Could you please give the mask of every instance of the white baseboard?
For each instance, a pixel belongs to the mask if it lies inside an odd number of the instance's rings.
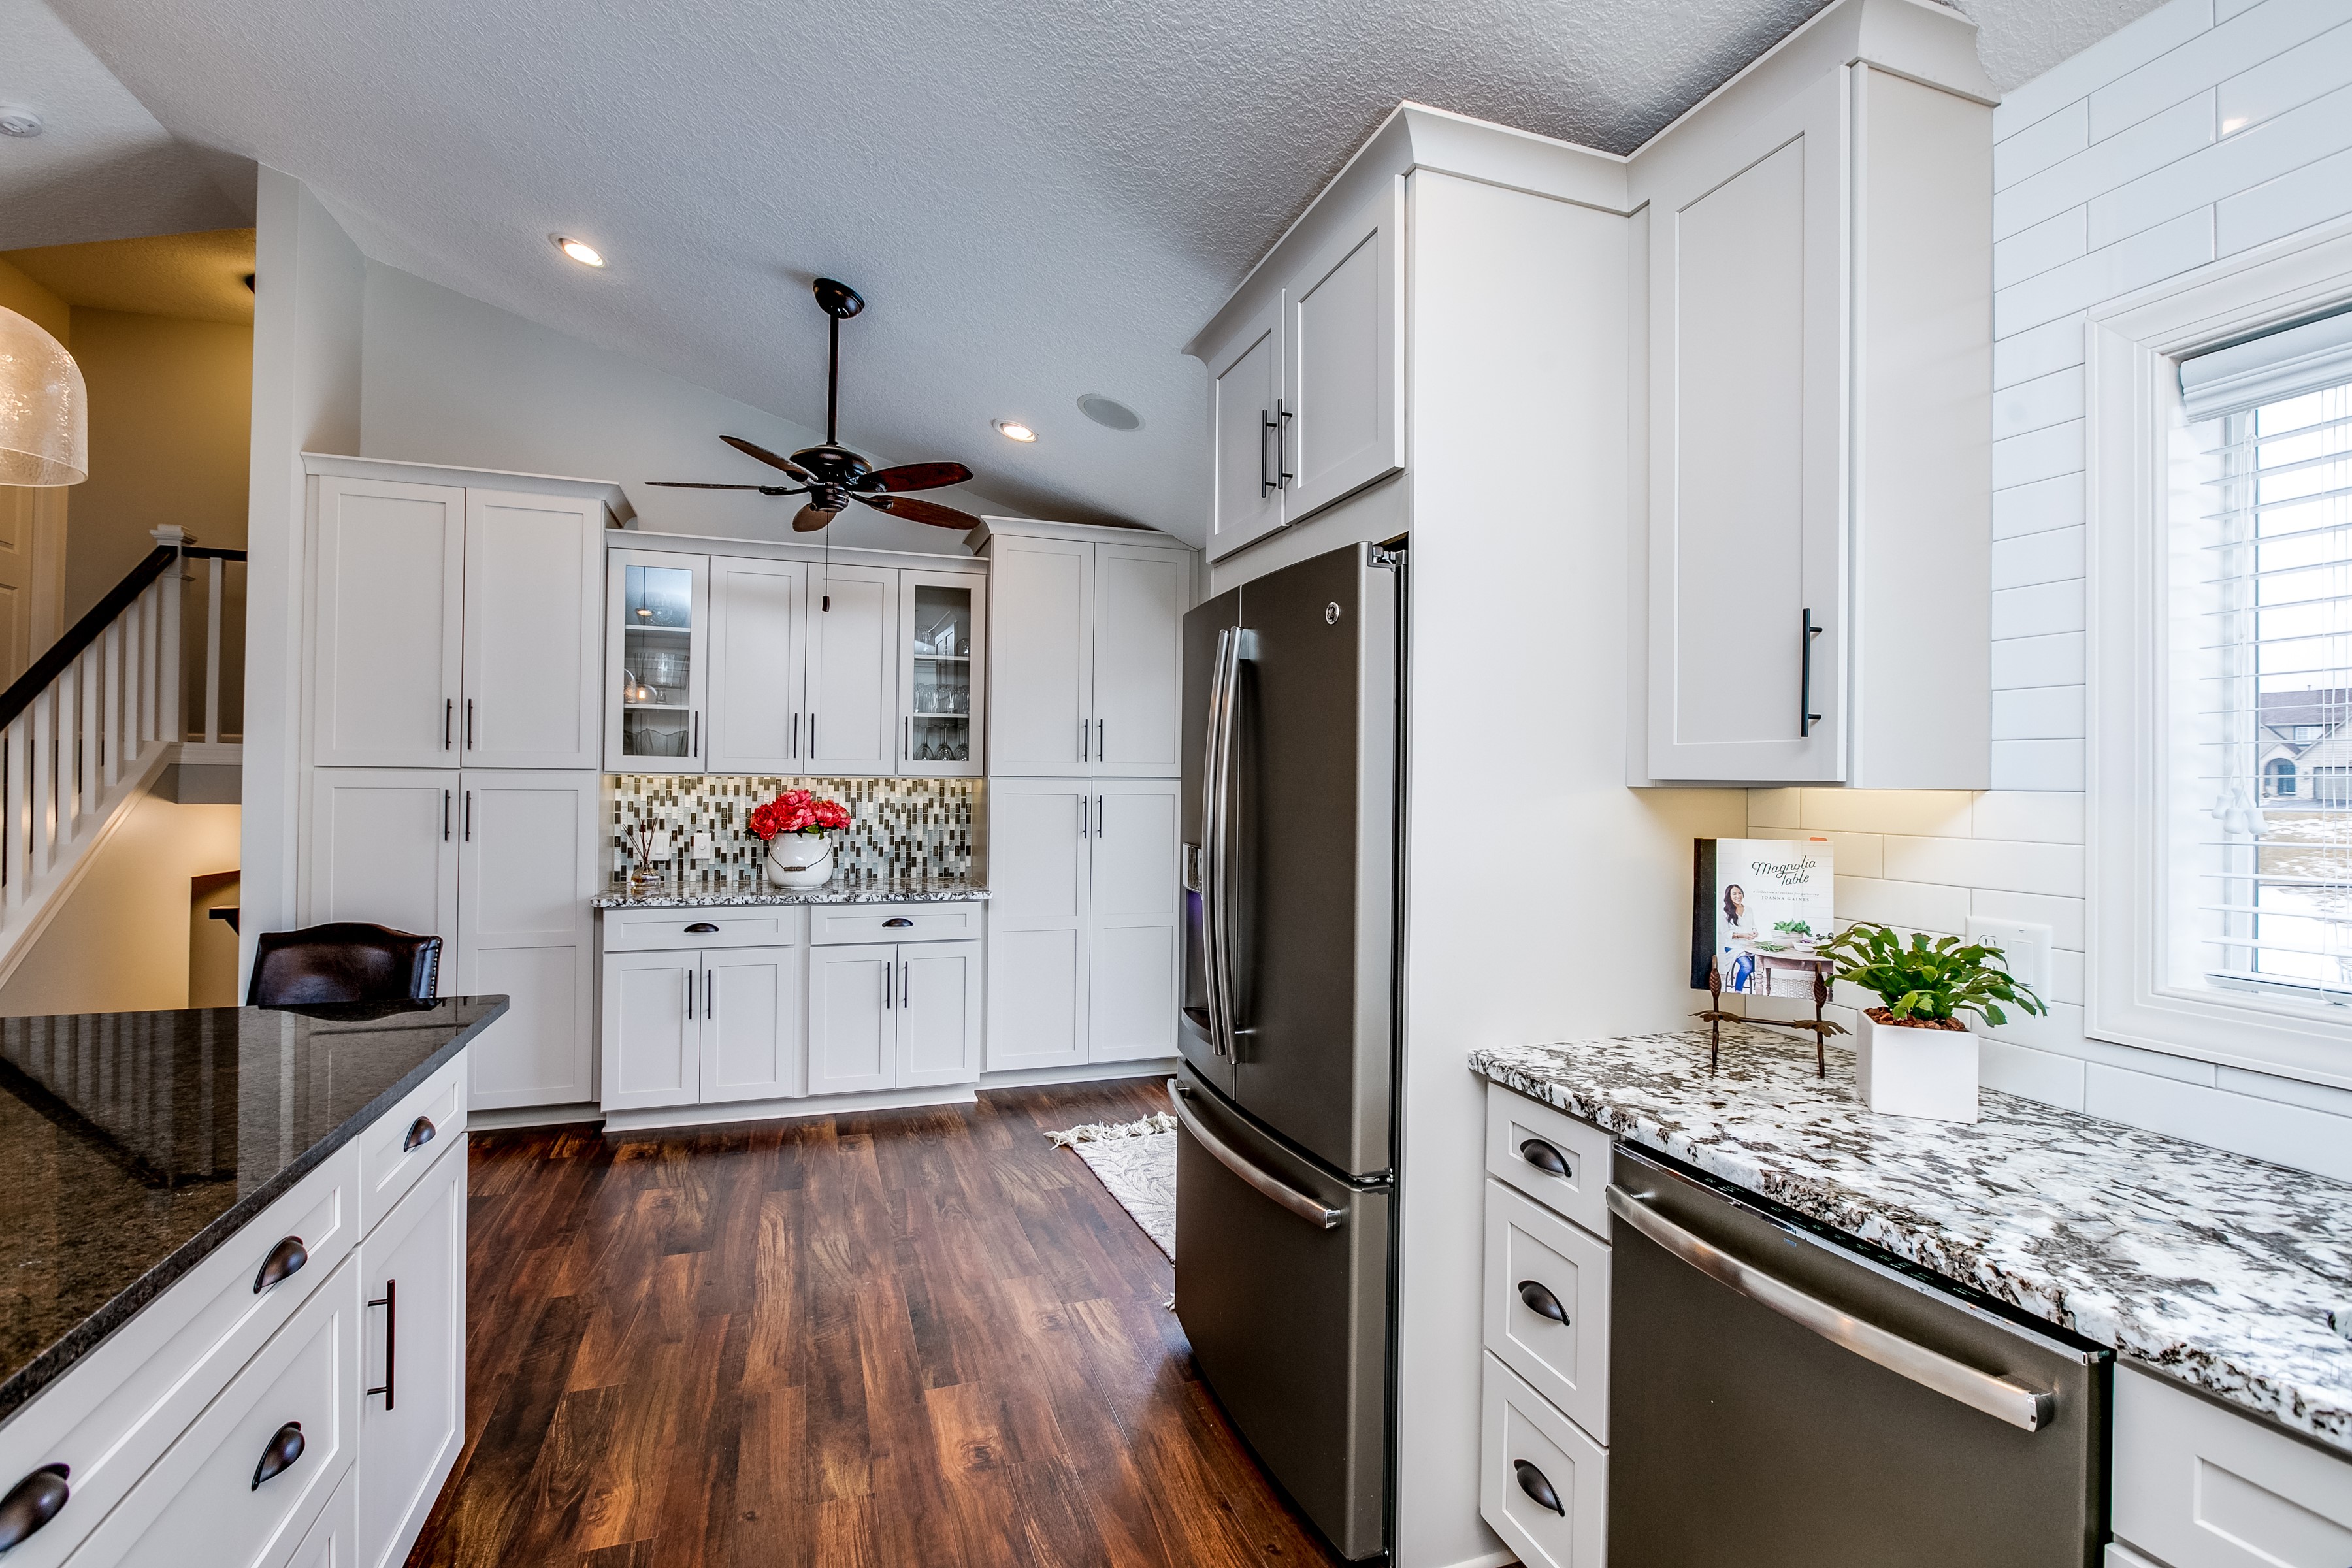
[[[487,1109],[470,1108],[467,1119],[468,1130],[485,1131],[601,1121],[605,1118],[601,1107],[592,1101],[548,1106]]]
[[[982,1073],[979,1085],[982,1091],[989,1090],[1142,1078],[1164,1079],[1175,1072],[1178,1058],[1091,1063]]]
[[[872,1111],[974,1103],[976,1097],[972,1085],[885,1090],[783,1100],[771,1100],[604,1112],[604,1130],[609,1134],[650,1130],[716,1126],[746,1121],[797,1119]]]

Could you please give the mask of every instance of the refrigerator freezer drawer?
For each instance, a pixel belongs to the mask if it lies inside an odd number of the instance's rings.
[[[1598,1441],[1606,1444],[1610,1250],[1608,1246],[1496,1180],[1488,1179],[1486,1198],[1484,1344]]]
[[[1480,1506],[1482,1515],[1528,1568],[1604,1568],[1608,1454],[1491,1352],[1483,1357]],[[1736,1555],[1716,1560],[1733,1563]]]
[[[1612,1139],[1604,1131],[1496,1084],[1487,1089],[1486,1161],[1487,1172],[1606,1240],[1612,1233],[1604,1193],[1610,1176]]]

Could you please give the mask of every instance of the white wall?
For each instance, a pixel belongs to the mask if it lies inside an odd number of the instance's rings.
[[[783,539],[803,500],[731,492],[667,490],[644,484],[650,479],[788,484],[790,479],[721,445],[719,434],[734,434],[783,454],[822,441],[822,434],[383,264],[367,268],[361,456],[610,479],[623,483],[644,531]],[[961,534],[853,505],[828,531],[835,544],[943,553],[965,553]],[[933,499],[975,514],[1022,515],[964,488],[934,493]],[[844,430],[844,444],[859,449],[855,430]],[[868,451],[877,461],[909,460]]]
[[[2352,1093],[2092,1040],[2084,1036],[2085,627],[2084,321],[2087,308],[2283,235],[2352,214],[2352,10],[2340,0],[2174,0],[2012,92],[1996,110],[1993,635],[1993,790],[1980,794],[1751,791],[1749,815],[1755,832],[1827,831],[1837,847],[1839,914],[1957,934],[1969,913],[2051,924],[2056,934],[2053,1014],[1990,1033],[1984,1068],[1990,1086],[2287,1164],[2352,1178]]]

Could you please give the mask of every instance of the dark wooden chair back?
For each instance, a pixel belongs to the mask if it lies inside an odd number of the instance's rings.
[[[367,922],[343,921],[258,935],[247,1005],[266,1006],[430,999],[436,996],[441,937],[414,934]]]

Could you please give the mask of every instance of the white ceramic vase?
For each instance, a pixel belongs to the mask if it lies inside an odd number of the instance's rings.
[[[781,888],[813,888],[826,885],[834,871],[833,843],[829,834],[783,833],[771,840],[765,866],[768,884]]]
[[[1865,1011],[1859,1016],[1856,1038],[1856,1077],[1858,1096],[1874,1112],[1960,1122],[1979,1121],[1979,1041],[1972,1031],[1885,1025],[1876,1021]]]

